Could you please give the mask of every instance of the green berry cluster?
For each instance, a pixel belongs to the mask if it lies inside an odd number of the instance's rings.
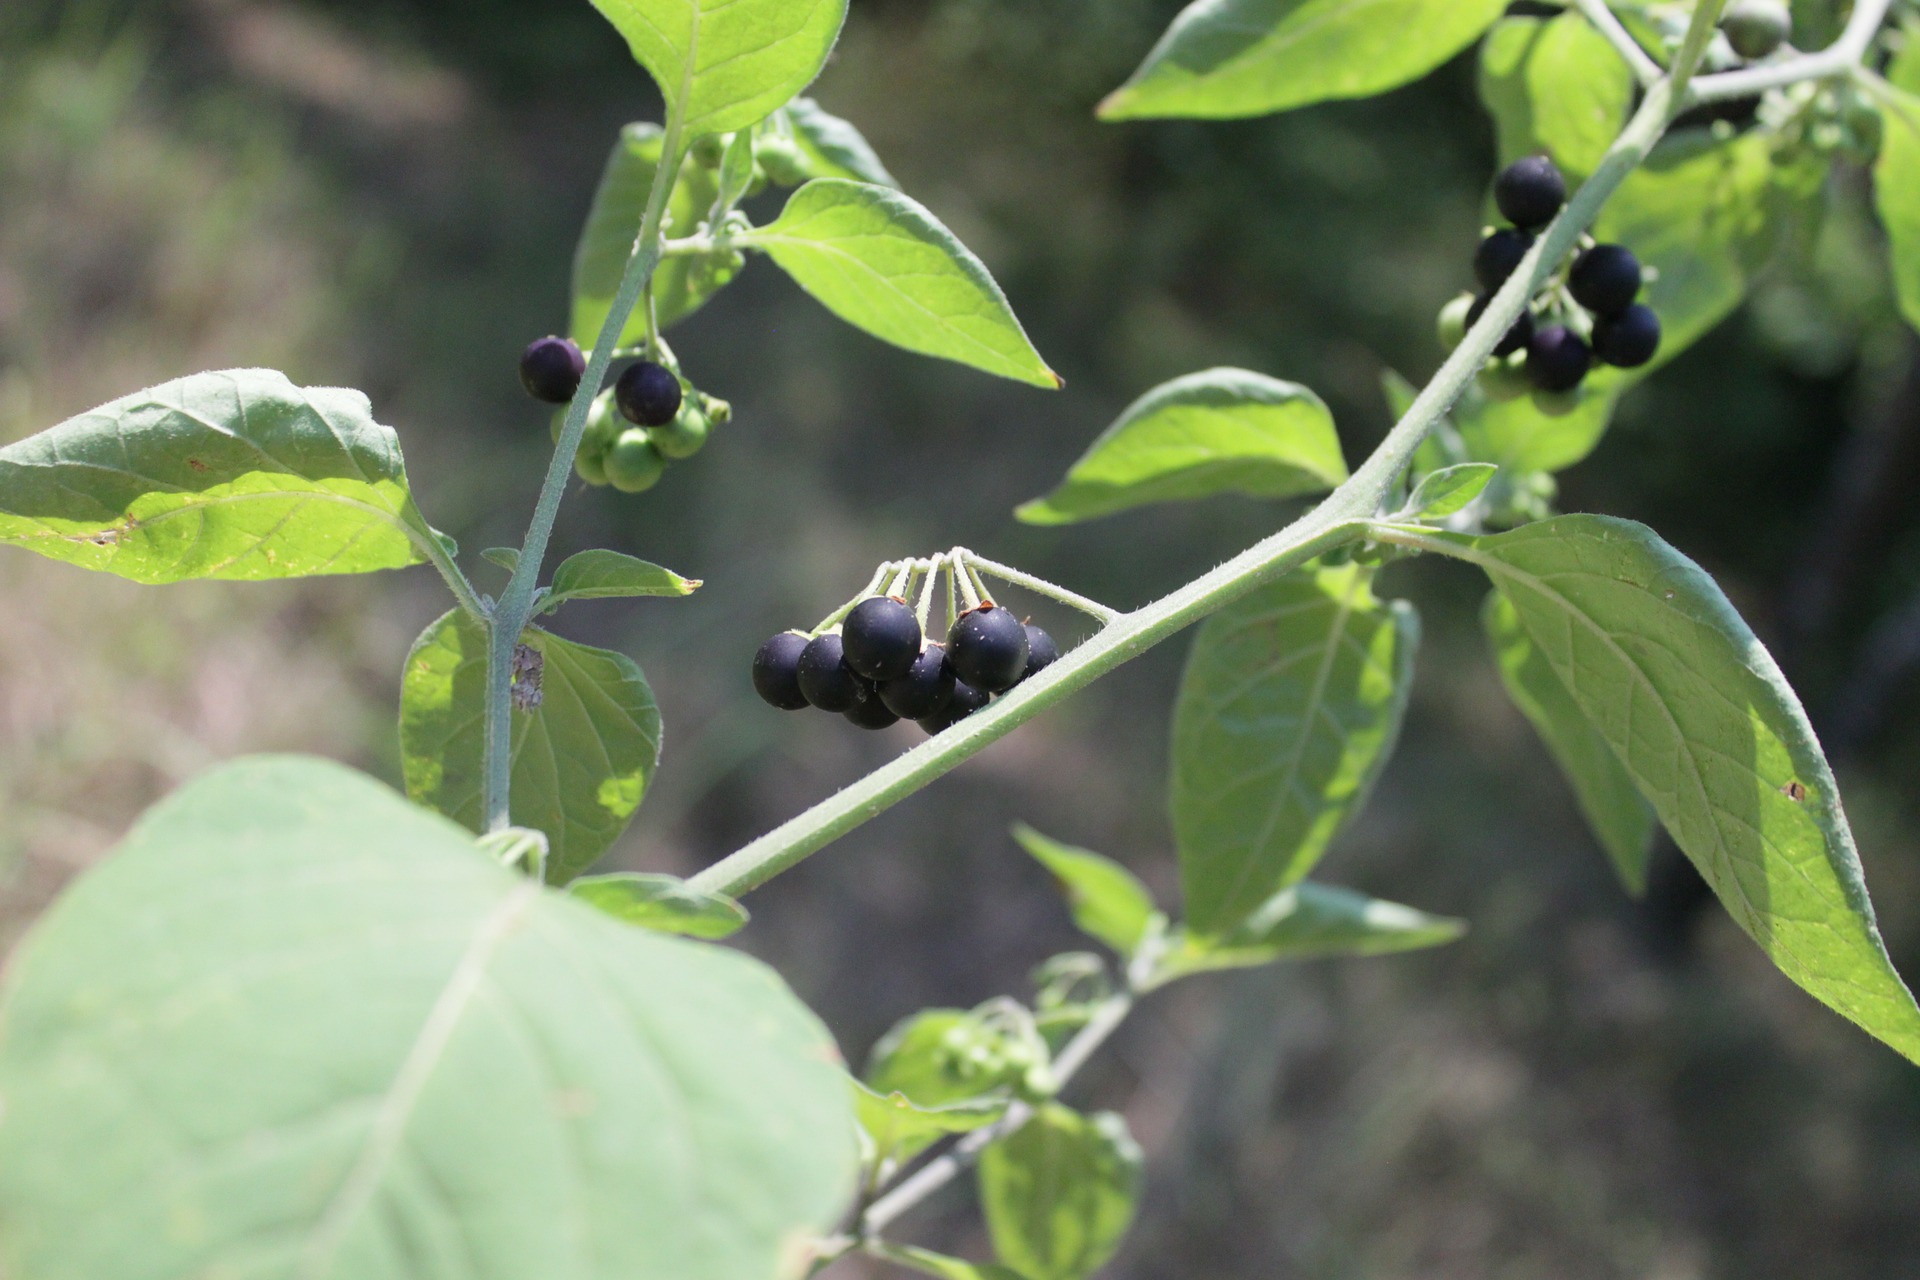
[[[693,389],[664,364],[642,360],[623,371],[612,387],[598,395],[590,407],[586,429],[574,460],[575,472],[587,483],[636,494],[651,488],[659,481],[669,463],[692,457],[704,447],[713,428],[730,420],[732,407],[726,402]],[[557,444],[565,422],[564,409],[553,416],[552,435]]]

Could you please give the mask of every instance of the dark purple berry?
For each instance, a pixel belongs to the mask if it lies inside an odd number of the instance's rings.
[[[1655,312],[1645,305],[1636,304],[1615,318],[1602,318],[1596,321],[1593,332],[1594,355],[1605,363],[1622,368],[1638,368],[1650,362],[1657,352],[1661,341],[1661,324]]]
[[[534,341],[526,348],[520,360],[520,376],[525,389],[536,399],[547,403],[564,404],[570,401],[577,391],[585,372],[586,361],[578,346],[569,339],[551,336]]]
[[[868,730],[882,730],[898,723],[901,718],[886,706],[876,691],[868,689],[863,697],[851,708],[844,713],[844,719],[857,727]]]
[[[915,660],[903,675],[887,681],[880,686],[880,696],[889,710],[904,719],[921,720],[935,715],[944,709],[952,697],[956,678],[942,646],[930,645]]]
[[[1057,662],[1061,655],[1057,644],[1046,631],[1029,622],[1025,626],[1028,642],[1028,657],[1022,680],[1028,679]]]
[[[862,601],[851,610],[842,626],[845,661],[858,674],[878,683],[904,676],[914,664],[922,649],[922,631],[913,609],[900,600],[890,597],[874,597]]]
[[[1494,349],[1494,356],[1501,357],[1510,355],[1527,346],[1535,333],[1535,323],[1531,312],[1523,312]],[[1484,295],[1475,301],[1468,313],[1468,328],[1472,329],[1484,313],[1491,300],[1490,295]]]
[[[615,400],[622,414],[630,421],[642,426],[655,427],[665,426],[676,417],[682,402],[683,392],[678,378],[662,365],[649,361],[642,361],[625,369],[615,384]]]
[[[1597,316],[1618,317],[1634,304],[1642,285],[1642,267],[1636,256],[1622,245],[1602,244],[1586,251],[1576,259],[1569,276],[1569,290],[1576,302]]]
[[[868,686],[845,664],[842,640],[838,634],[827,634],[810,641],[800,656],[797,667],[798,684],[810,705],[825,711],[839,713],[851,710],[860,699]]]
[[[1528,379],[1538,390],[1553,393],[1573,391],[1584,380],[1591,366],[1591,353],[1585,342],[1564,326],[1556,324],[1538,329],[1528,346],[1526,364]]]
[[[1536,230],[1550,222],[1567,201],[1567,188],[1565,179],[1551,159],[1542,154],[1523,158],[1512,163],[1497,176],[1494,185],[1495,201],[1503,216],[1516,227],[1524,231]]]
[[[1028,640],[1025,628],[1012,612],[988,602],[963,614],[951,628],[948,641],[948,659],[960,680],[988,693],[997,693],[1013,687],[1024,676],[1028,654]]]
[[[992,700],[990,695],[963,681],[957,681],[947,705],[940,711],[918,721],[920,727],[930,735],[939,733],[989,705]]]
[[[752,676],[754,688],[761,698],[776,709],[799,710],[808,706],[809,702],[799,683],[799,667],[802,654],[809,644],[807,636],[789,631],[773,637],[761,646],[753,659]]]
[[[1499,289],[1518,267],[1533,244],[1533,236],[1523,231],[1501,228],[1487,235],[1476,251],[1473,262],[1474,274],[1483,290],[1489,294]]]

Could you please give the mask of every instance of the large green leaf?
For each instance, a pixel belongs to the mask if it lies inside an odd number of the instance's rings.
[[[740,243],[764,251],[809,293],[840,318],[884,340],[919,353],[958,361],[992,373],[1051,389],[1062,381],[1041,359],[985,265],[925,208],[892,187],[827,177],[799,187],[775,222],[742,236]]]
[[[1575,183],[1591,174],[1624,126],[1635,93],[1631,71],[1603,37],[1582,15],[1570,11],[1549,19],[1522,17],[1504,19],[1495,25],[1480,49],[1480,96],[1494,119],[1501,163],[1545,151]]]
[[[1055,841],[1023,823],[1013,829],[1016,840],[1055,877],[1067,897],[1075,924],[1084,932],[1111,947],[1122,956],[1130,956],[1149,933],[1157,913],[1149,891],[1126,867],[1100,854]]]
[[[196,374],[121,398],[0,450],[0,543],[152,585],[204,578],[256,580],[374,571],[419,563],[434,536],[412,501],[396,434],[374,420],[367,397],[351,390],[297,387],[280,373],[262,369]]]
[[[1892,966],[1877,929],[1837,787],[1805,713],[1772,659],[1709,576],[1641,524],[1606,517],[1570,515],[1486,538],[1424,533],[1418,543],[1480,564],[1512,603],[1529,638],[1737,922],[1793,981],[1912,1060],[1920,1061],[1920,1010]]]
[[[1375,956],[1447,944],[1465,934],[1465,923],[1348,890],[1306,881],[1282,890],[1257,909],[1235,929],[1214,939],[1179,933],[1155,976],[1156,984],[1199,972],[1261,966],[1279,961],[1338,956]]]
[[[1326,100],[1370,96],[1422,77],[1468,46],[1502,14],[1506,0],[1196,0],[1181,13],[1130,79],[1100,105],[1099,116],[1109,120],[1158,117],[1232,118],[1266,114]]]
[[[1630,892],[1637,896],[1644,891],[1656,816],[1604,738],[1598,733],[1522,625],[1511,601],[1497,590],[1488,597],[1481,616],[1507,692],[1546,743],[1572,787],[1583,814]]]
[[[999,1258],[1028,1280],[1082,1280],[1097,1271],[1116,1251],[1132,1221],[1143,1181],[1141,1153],[1120,1116],[1108,1112],[1088,1117],[1055,1103],[1046,1103],[1021,1128],[985,1148],[978,1168],[982,1208]]]
[[[1920,27],[1909,27],[1906,45],[1889,70],[1889,80],[1893,87],[1884,103],[1885,135],[1875,169],[1876,200],[1879,216],[1888,233],[1896,292],[1902,312],[1910,324],[1920,329]]]
[[[512,823],[544,832],[551,843],[547,878],[562,884],[595,862],[624,831],[643,798],[659,756],[661,728],[655,700],[639,668],[623,655],[576,644],[531,627],[522,641],[543,657],[538,706],[512,711]],[[485,633],[462,612],[449,612],[421,634],[408,657],[402,683],[400,733],[407,794],[476,831],[481,828],[484,763],[483,714],[487,660]]]
[[[1187,663],[1176,710],[1173,736],[1172,811],[1189,927],[1202,936],[1230,932],[1277,892],[1305,877],[1348,816],[1359,806],[1391,751],[1408,698],[1419,627],[1414,607],[1404,601],[1382,602],[1372,593],[1373,570],[1351,565],[1298,571],[1224,609],[1203,626]]]
[[[1307,387],[1239,369],[1219,368],[1183,376],[1155,388],[1130,405],[1088,450],[1051,494],[1024,504],[1016,515],[1029,524],[1058,525],[1094,518],[1150,503],[1197,499],[1230,492],[1268,499],[1325,491],[1345,480],[1347,470],[1331,415],[1323,401]]]
[[[302,1277],[308,1280],[772,1280],[800,1275],[802,1239],[829,1229],[850,1196],[855,1164],[851,1110],[829,1037],[768,969],[738,954],[630,928],[496,865],[463,831],[353,771],[317,760],[274,758],[234,763],[191,784],[144,818],[118,854],[85,876],[49,911],[12,962],[0,1014],[0,1257],[8,1274],[38,1280],[160,1280],[173,1277]]]
[[[846,0],[593,0],[594,5],[625,37],[635,57],[656,80],[670,108],[681,111],[687,138],[732,131],[754,124],[798,94],[817,76],[839,33],[846,14]]]

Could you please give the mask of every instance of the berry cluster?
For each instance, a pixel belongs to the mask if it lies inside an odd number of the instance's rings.
[[[697,392],[689,393],[678,374],[664,364],[644,359],[624,369],[611,389],[602,393],[590,407],[587,428],[575,458],[576,474],[592,485],[609,485],[623,492],[638,493],[657,484],[668,462],[691,457],[703,447],[714,425],[727,421],[732,410],[725,402]],[[549,336],[529,345],[521,357],[521,379],[529,393],[542,402],[565,405],[577,393],[587,361],[573,340]],[[557,413],[552,428],[557,443],[565,417]]]
[[[1576,256],[1566,274],[1529,306],[1495,348],[1495,360],[1482,379],[1497,389],[1517,378],[1548,400],[1576,391],[1596,361],[1622,368],[1642,367],[1654,357],[1662,332],[1656,313],[1638,301],[1644,272],[1633,252],[1615,244],[1591,244]],[[1509,226],[1490,230],[1474,253],[1473,270],[1481,292],[1460,296],[1441,313],[1441,337],[1450,347],[1458,344],[1533,247],[1535,235],[1551,221],[1567,201],[1567,185],[1556,165],[1546,156],[1530,156],[1511,164],[1496,177],[1493,198]]]
[[[994,697],[1051,665],[1061,654],[1048,633],[989,600],[964,612],[953,622],[944,644],[926,640],[918,613],[898,596],[875,596],[856,603],[838,627],[813,636],[792,630],[770,638],[756,653],[752,668],[753,685],[764,701],[783,711],[812,707],[842,715],[859,728],[881,730],[903,720],[915,720],[928,734],[936,734],[988,705]]]

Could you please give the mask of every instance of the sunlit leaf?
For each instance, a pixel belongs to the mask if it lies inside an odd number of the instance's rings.
[[[853,124],[821,108],[813,99],[800,96],[786,106],[784,114],[799,155],[800,172],[807,178],[836,177],[896,188],[900,185],[887,169],[866,139]]]
[[[712,940],[728,937],[748,923],[748,911],[733,899],[692,889],[686,882],[670,875],[646,873],[616,873],[576,878],[566,886],[569,893],[610,916],[627,923],[667,933]]]
[[[593,549],[572,555],[557,567],[544,608],[553,610],[569,600],[641,597],[686,597],[702,585],[699,580],[688,579],[652,563],[608,549]]]
[[[1105,1264],[1117,1250],[1136,1212],[1143,1179],[1141,1153],[1120,1116],[1110,1113],[1087,1116],[1055,1103],[1046,1103],[1021,1128],[987,1146],[978,1166],[981,1203],[998,1257],[1028,1280],[1084,1280]]]
[[[1500,163],[1544,152],[1576,183],[1591,174],[1624,127],[1633,98],[1634,85],[1630,70],[1604,37],[1580,14],[1570,11],[1552,18],[1512,17],[1498,22],[1480,47],[1480,96],[1495,120]]]
[[[1066,895],[1076,926],[1124,956],[1131,955],[1149,931],[1156,909],[1148,890],[1126,867],[1102,855],[1055,841],[1022,823],[1014,828],[1015,839],[1056,878]]]
[[[1157,982],[1214,970],[1262,966],[1280,961],[1340,956],[1375,956],[1441,945],[1458,939],[1466,930],[1465,923],[1348,890],[1306,881],[1281,891],[1259,907],[1235,929],[1214,938],[1179,933],[1155,976]]]
[[[1883,106],[1885,125],[1881,150],[1875,166],[1876,207],[1888,235],[1897,298],[1908,323],[1920,329],[1920,41],[1910,26],[1905,47],[1887,72],[1892,87]]]
[[[1424,477],[1409,498],[1406,508],[1414,520],[1439,520],[1455,514],[1472,504],[1486,488],[1499,469],[1490,463],[1463,463],[1433,471]]]

